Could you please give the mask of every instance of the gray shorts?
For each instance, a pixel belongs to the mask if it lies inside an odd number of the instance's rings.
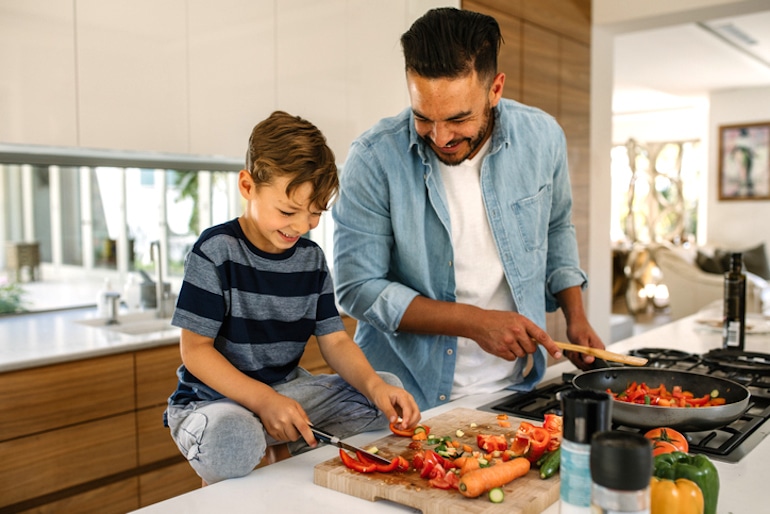
[[[265,454],[266,447],[280,443],[267,434],[260,420],[254,413],[229,399],[194,403],[182,407],[169,405],[166,412],[171,435],[175,443],[199,476],[209,484],[246,475],[258,465]],[[337,375],[312,375],[300,367],[286,379],[273,387],[279,393],[295,400],[302,406],[315,426],[320,429],[343,438],[365,431],[382,429],[388,425],[388,421],[370,401]],[[303,439],[288,443],[290,453],[294,455],[310,449]],[[401,382],[395,375],[385,372],[377,372],[386,383],[401,387]]]

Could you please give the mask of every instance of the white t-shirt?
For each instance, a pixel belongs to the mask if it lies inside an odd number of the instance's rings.
[[[488,140],[475,157],[452,167],[440,162],[440,172],[448,200],[454,252],[454,267],[456,283],[456,302],[474,305],[485,309],[515,311],[515,303],[507,282],[486,214],[481,192],[480,177],[481,163],[488,150],[489,144]],[[459,336],[457,350],[453,389],[451,395],[452,400],[472,394],[496,392],[514,383],[512,377],[516,367],[525,364],[526,360],[507,361],[483,351],[475,341]]]

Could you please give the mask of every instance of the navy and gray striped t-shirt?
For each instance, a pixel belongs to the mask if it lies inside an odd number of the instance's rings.
[[[317,244],[302,237],[294,247],[281,254],[272,254],[261,251],[248,241],[236,219],[204,231],[186,258],[184,277],[172,324],[215,340],[215,348],[243,373],[266,384],[271,384],[283,379],[297,366],[309,337],[345,330],[334,301],[332,279],[327,267],[323,251]],[[192,401],[221,399],[222,395],[201,382],[182,365],[177,372],[179,379],[178,387],[169,401],[182,406]]]

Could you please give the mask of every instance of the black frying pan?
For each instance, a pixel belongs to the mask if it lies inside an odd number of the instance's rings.
[[[693,408],[665,407],[634,404],[613,400],[612,409],[612,421],[625,425],[640,428],[668,427],[682,431],[699,431],[713,429],[726,425],[739,418],[747,410],[750,393],[745,387],[732,381],[697,373],[651,368],[608,368],[584,372],[573,379],[575,388],[619,393],[625,390],[634,380],[638,383],[644,382],[651,387],[658,387],[662,382],[669,391],[678,385],[685,391],[691,391],[697,398],[715,390],[726,400],[726,404],[720,406]]]

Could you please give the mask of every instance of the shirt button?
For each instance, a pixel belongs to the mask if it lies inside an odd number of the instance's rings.
[[[439,396],[439,400],[441,401],[445,401],[446,400],[446,396],[442,394],[442,395]]]
[[[453,354],[453,350],[452,349],[448,349],[447,351],[447,355],[451,355],[450,356]]]
[[[448,262],[449,267],[450,265],[450,268],[453,264],[451,260]]]

